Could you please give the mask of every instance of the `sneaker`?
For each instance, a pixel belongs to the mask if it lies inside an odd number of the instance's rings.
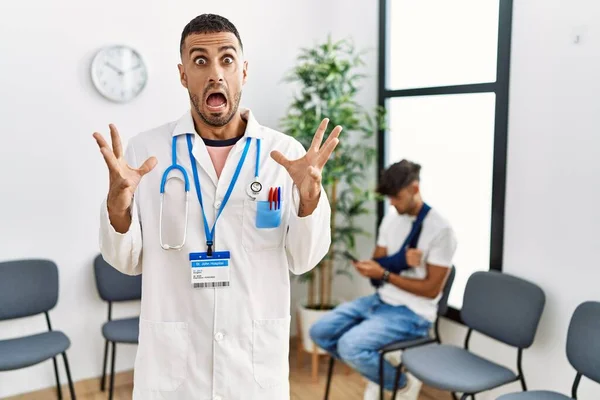
[[[365,389],[363,400],[379,400],[380,398],[380,386],[372,381],[368,381],[367,385]],[[384,390],[386,391],[384,391],[387,396],[391,395],[390,391]]]
[[[402,349],[397,351],[387,353],[384,355],[384,359],[386,360],[395,367],[397,367],[401,362]]]
[[[406,380],[406,385],[398,390],[396,394],[396,400],[418,400],[419,394],[423,383],[411,374],[405,372]],[[380,386],[372,381],[368,381],[364,394],[363,400],[380,400]],[[392,398],[392,392],[388,390],[384,390],[384,398]]]
[[[398,389],[396,396],[396,400],[417,400],[423,383],[411,374],[405,371],[406,381],[406,385],[402,388]]]

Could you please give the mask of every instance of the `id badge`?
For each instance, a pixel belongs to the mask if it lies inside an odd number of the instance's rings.
[[[230,251],[221,251],[219,252],[213,252],[212,256],[208,256],[206,252],[194,253],[190,253],[189,258],[191,269],[191,282],[193,288],[217,288],[230,286]]]

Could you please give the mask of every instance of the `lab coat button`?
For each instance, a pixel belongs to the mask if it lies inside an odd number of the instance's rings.
[[[223,340],[224,336],[223,333],[220,332],[215,335],[215,340],[219,342]]]
[[[220,201],[216,201],[214,205],[216,209],[220,209],[222,203]]]
[[[214,400],[222,400],[222,397],[218,396],[216,396],[215,395]]]

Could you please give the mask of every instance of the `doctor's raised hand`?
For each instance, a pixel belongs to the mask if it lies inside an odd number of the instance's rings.
[[[280,151],[273,151],[270,156],[286,169],[299,191],[300,197],[300,205],[298,213],[300,217],[311,215],[316,208],[320,197],[322,174],[322,170],[339,142],[338,138],[342,130],[342,126],[336,126],[332,131],[325,143],[321,146],[324,134],[330,121],[325,117],[320,124],[313,138],[312,143],[306,154],[302,158],[295,160],[289,160]]]
[[[117,232],[122,233],[127,232],[131,223],[130,207],[132,202],[135,191],[142,177],[153,169],[156,165],[157,161],[155,157],[150,157],[137,169],[128,165],[124,157],[122,145],[120,137],[116,127],[111,124],[109,126],[111,135],[112,149],[100,133],[96,132],[93,135],[99,146],[109,170],[109,190],[107,198],[107,204],[109,216],[111,224]]]

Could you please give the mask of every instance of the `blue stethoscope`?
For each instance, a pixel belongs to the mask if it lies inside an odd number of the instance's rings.
[[[189,178],[185,168],[177,163],[177,140],[179,135],[175,135],[172,140],[172,163],[164,172],[162,176],[160,190],[159,233],[160,246],[165,250],[180,250],[185,245],[187,233],[189,202]],[[182,243],[175,245],[171,245],[163,243],[162,234],[162,227],[163,207],[165,187],[170,173],[174,170],[180,171],[184,179],[186,196],[185,215],[185,222]],[[201,207],[206,237],[207,251],[208,256],[212,255],[214,240],[214,235],[216,223],[228,201],[239,176],[250,146],[252,138],[247,136],[245,147],[231,182],[224,197],[211,230],[209,227],[204,209],[200,184],[197,168],[197,164],[192,152],[192,134],[186,134],[188,150],[191,163],[197,196]],[[247,194],[255,200],[262,189],[262,185],[259,180],[260,158],[261,147],[260,146],[260,139],[256,137],[256,146],[255,179],[247,188]]]

